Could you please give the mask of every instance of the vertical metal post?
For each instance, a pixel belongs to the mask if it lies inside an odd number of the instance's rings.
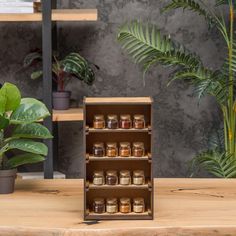
[[[42,41],[43,63],[43,94],[44,102],[48,108],[52,115],[52,24],[51,17],[52,7],[51,0],[42,0]],[[53,178],[53,140],[47,140],[46,143],[48,147],[48,155],[46,160],[44,164],[44,177],[45,179],[49,179]],[[49,130],[51,132],[53,132],[53,130],[52,117],[45,119],[44,124]]]

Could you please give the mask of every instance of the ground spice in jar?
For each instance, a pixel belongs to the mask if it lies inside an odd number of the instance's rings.
[[[101,214],[105,212],[105,200],[102,198],[98,198],[94,199],[93,205],[93,209],[94,213],[96,213]]]
[[[134,171],[133,172],[133,184],[136,185],[141,185],[145,184],[145,178],[144,171],[142,170],[136,170]]]
[[[133,127],[133,128],[138,129],[144,129],[145,127],[145,120],[144,115],[142,115],[136,114],[135,116],[134,114]]]
[[[119,177],[119,181],[120,185],[130,185],[131,183],[131,178],[130,171],[126,170],[121,170],[120,173]]]
[[[126,114],[125,115],[121,115],[120,118],[120,128],[123,129],[128,129],[132,128],[132,125],[131,116]]]
[[[120,144],[119,155],[122,157],[127,157],[131,156],[131,150],[130,143],[128,142],[121,142]]]
[[[122,198],[121,197],[120,202],[119,208],[121,213],[130,213],[131,211],[131,205],[130,198]]]
[[[103,185],[104,183],[104,172],[102,171],[94,171],[93,178],[93,184],[96,185]]]
[[[100,142],[96,142],[98,143],[94,143],[93,148],[93,155],[96,157],[101,157],[105,156],[105,154],[104,143]]]
[[[106,155],[109,157],[114,157],[118,156],[118,152],[117,143],[114,143],[110,142],[112,143],[107,143],[106,151]]]
[[[145,155],[144,144],[143,142],[134,142],[133,145],[132,152],[134,157],[143,157]]]
[[[117,199],[115,198],[108,198],[106,201],[106,212],[112,214],[117,213],[118,211],[118,206]]]
[[[117,129],[118,127],[118,117],[117,115],[109,114],[107,118],[107,128],[110,129]]]
[[[142,198],[134,198],[133,201],[133,212],[137,213],[141,213],[145,212],[145,206],[144,199]]]
[[[96,129],[101,129],[105,128],[105,122],[104,115],[95,115],[94,117],[93,124],[93,128]]]
[[[116,185],[118,184],[118,180],[117,171],[113,170],[110,170],[106,172],[106,184],[109,185]]]

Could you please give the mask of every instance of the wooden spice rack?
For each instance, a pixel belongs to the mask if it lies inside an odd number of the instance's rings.
[[[84,179],[84,220],[112,220],[116,219],[127,220],[136,220],[153,219],[153,203],[154,199],[153,195],[154,191],[153,186],[152,155],[152,99],[149,97],[116,97],[108,98],[85,98],[84,103],[84,166],[85,170]],[[143,213],[136,213],[132,212],[127,214],[118,213],[112,214],[106,213],[98,214],[93,212],[92,207],[94,198],[99,198],[99,197],[103,198],[116,197],[116,198],[127,197],[132,199],[138,197],[144,198],[146,211]],[[136,142],[143,142],[145,146],[146,156],[142,157],[95,157],[92,155],[93,145],[96,142],[116,142],[118,143],[126,141],[131,143]],[[129,169],[132,173],[135,170],[143,170],[145,174],[146,182],[144,185],[137,186],[132,184],[127,186],[121,185],[106,185],[98,186],[93,184],[93,172],[97,170],[107,171],[112,169],[117,171]],[[103,114],[106,118],[108,114],[116,114],[119,116],[122,114],[129,114],[132,116],[135,114],[143,114],[147,125],[145,129],[126,129],[128,130],[120,129],[93,129],[93,119],[95,114]]]

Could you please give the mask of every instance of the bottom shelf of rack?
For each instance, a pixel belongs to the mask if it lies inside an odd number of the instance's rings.
[[[150,219],[148,220],[153,219],[152,214],[150,210],[146,211],[143,213],[133,213],[135,212],[127,213],[121,213],[119,212],[114,214],[106,213],[100,213],[102,214],[95,213],[91,211],[87,210],[87,214],[85,217],[86,220],[107,220],[124,219],[122,220],[131,219],[139,219],[141,220]]]

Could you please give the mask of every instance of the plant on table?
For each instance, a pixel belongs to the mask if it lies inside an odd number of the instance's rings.
[[[20,92],[16,86],[9,83],[5,83],[0,90],[0,193],[4,192],[4,188],[1,192],[1,187],[6,186],[6,177],[12,174],[11,178],[15,178],[16,171],[15,170],[17,167],[25,164],[29,164],[41,162],[45,160],[45,156],[47,156],[48,150],[46,145],[42,143],[41,139],[50,139],[52,136],[47,128],[38,122],[51,115],[43,103],[33,98],[21,98]],[[16,149],[19,153],[9,159],[8,152]]]
[[[88,85],[92,85],[93,81],[95,80],[95,76],[94,72],[92,68],[92,64],[90,63],[84,58],[77,53],[73,52],[73,53],[68,54],[65,58],[60,60],[55,54],[53,57],[53,63],[52,68],[53,76],[53,80],[57,85],[57,92],[53,92],[54,102],[54,108],[61,110],[68,109],[69,107],[70,92],[65,90],[65,88],[69,81],[73,78],[79,79]],[[31,66],[38,64],[37,63],[42,61],[42,55],[40,51],[36,51],[27,55],[24,60],[24,68]],[[36,79],[41,78],[43,74],[42,70],[36,70],[31,75],[31,79],[35,80]]]
[[[224,144],[222,150],[221,145],[214,145],[214,147],[199,154],[192,162],[195,168],[203,167],[207,171],[216,176],[225,178],[236,177],[236,103],[235,88],[236,82],[235,78],[236,68],[236,44],[234,26],[235,9],[236,5],[233,0],[216,0],[216,5],[217,11],[219,6],[224,5],[228,6],[230,18],[229,21],[230,27],[227,26],[222,12],[219,17],[215,10],[208,7],[203,1],[187,0],[172,0],[163,8],[163,12],[180,8],[184,10],[189,10],[202,16],[206,21],[210,28],[215,27],[222,36],[225,42],[228,51],[225,61],[221,67],[216,70],[206,67],[196,53],[192,53],[182,45],[171,39],[170,36],[163,36],[157,26],[148,24],[144,24],[137,21],[133,21],[122,26],[118,35],[118,39],[122,46],[134,59],[136,63],[143,65],[144,70],[144,74],[154,65],[172,66],[177,68],[170,82],[174,80],[183,80],[188,82],[194,86],[199,99],[206,95],[214,96],[222,112],[223,122],[224,126],[223,133]]]

